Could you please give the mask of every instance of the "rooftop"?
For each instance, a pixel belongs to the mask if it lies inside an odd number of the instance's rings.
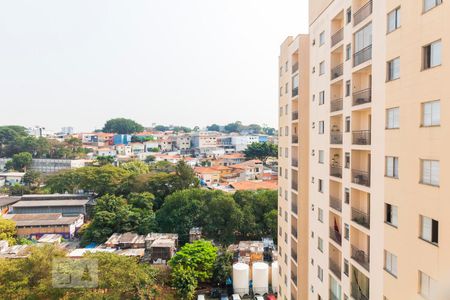
[[[15,222],[17,227],[32,226],[54,226],[58,225],[61,226],[66,225],[70,225],[76,222],[81,216],[64,217],[60,214],[19,214],[21,215],[13,214],[8,214],[3,216],[4,218],[12,220]],[[40,215],[47,215],[47,218],[45,218]],[[55,217],[57,215],[60,217]]]
[[[75,200],[25,200],[27,201],[22,200],[12,205],[13,209],[17,208],[30,207],[50,207],[71,206],[83,206],[85,205],[90,201],[86,199],[77,199]]]
[[[272,180],[270,181],[246,181],[230,183],[229,186],[230,186],[236,190],[254,190],[252,191],[261,190],[276,190],[277,188],[277,181]]]

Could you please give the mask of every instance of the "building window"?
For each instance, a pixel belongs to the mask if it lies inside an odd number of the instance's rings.
[[[319,265],[318,267],[318,277],[320,281],[323,281],[323,270]]]
[[[420,237],[424,240],[437,245],[438,244],[439,228],[439,222],[435,220],[428,217],[422,216],[420,217],[421,221],[421,232]]]
[[[441,65],[442,61],[442,44],[440,40],[423,47],[423,69],[427,69],[435,67]]]
[[[285,94],[288,94],[288,83],[286,83],[285,86]]]
[[[322,61],[319,66],[319,75],[323,75],[325,72],[325,63],[326,62]]]
[[[424,298],[432,300],[433,299],[438,299],[437,290],[437,282],[429,276],[423,272],[419,271],[419,277],[420,283],[419,281],[420,289],[420,293]]]
[[[386,171],[385,173],[387,177],[396,178],[398,178],[398,169],[399,161],[398,157],[387,156],[386,159]]]
[[[280,96],[281,98],[282,94],[282,87],[280,87],[279,97]]]
[[[279,215],[281,218],[282,214],[282,209],[280,205],[279,210]]]
[[[349,224],[345,224],[344,234],[344,238],[347,240],[349,240],[350,234],[350,229]]]
[[[388,33],[389,33],[399,28],[401,24],[400,13],[400,6],[389,13],[387,17],[387,29]]]
[[[387,63],[387,73],[388,71],[387,77],[387,81],[391,81],[400,78],[400,58],[395,58]]]
[[[285,64],[285,72],[289,71],[288,70],[288,61],[286,61]]]
[[[351,123],[350,123],[351,121],[350,116],[347,116],[345,119],[345,132],[350,132]]]
[[[435,186],[439,186],[439,184],[440,162],[436,160],[421,160],[421,183]]]
[[[319,150],[319,163],[323,164],[324,162],[324,150]]]
[[[319,46],[322,46],[325,42],[325,31],[324,31],[320,33],[319,40]]]
[[[346,276],[349,276],[349,263],[347,259],[344,259],[344,266],[343,271]]]
[[[281,238],[282,234],[282,228],[283,227],[279,226],[279,235]]]
[[[422,106],[422,126],[426,127],[433,126],[439,126],[440,124],[440,102],[441,101],[437,100],[436,101],[432,101],[423,103]]]
[[[346,60],[348,61],[351,57],[351,44],[347,44],[346,47]]]
[[[441,4],[442,4],[443,1],[441,0],[424,0],[423,8],[424,12],[426,12],[435,7]]]
[[[280,186],[279,191],[279,195],[282,196],[282,189]],[[282,171],[282,169],[280,166],[280,176],[282,176],[282,173],[281,175]]]
[[[288,199],[288,191],[285,191],[285,193],[284,197],[287,202]]]
[[[285,126],[285,136],[288,136],[289,134],[289,127],[287,126]]]
[[[285,158],[288,158],[289,156],[289,149],[287,148],[285,148]]]
[[[285,115],[287,115],[289,110],[288,107],[289,107],[287,103],[285,106]]]
[[[322,223],[323,223],[323,209],[319,208],[318,209],[318,221]]]
[[[396,277],[397,277],[397,256],[385,250],[385,252],[384,250],[385,256],[384,267],[386,271]]]
[[[323,181],[324,180],[320,179],[318,181],[318,191],[322,193],[323,193]]]
[[[323,253],[323,241],[319,236],[318,239],[318,250]]]
[[[349,188],[345,188],[344,195],[345,193],[344,198],[344,200],[346,204],[349,204],[350,202],[350,192]]]
[[[351,23],[352,17],[352,12],[351,8],[348,8],[346,12],[346,18],[347,24]]]
[[[280,116],[282,116],[283,112],[283,107],[280,107],[279,110]]]
[[[288,179],[288,169],[285,169],[285,179]]]
[[[385,204],[385,221],[386,223],[395,227],[398,227],[398,207],[394,205],[386,203]]]
[[[319,121],[319,134],[324,134],[324,121]]]
[[[345,95],[346,97],[350,96],[351,90],[351,82],[349,79],[347,82],[346,80],[345,89]]]
[[[284,216],[285,222],[288,222],[288,214],[286,210],[284,213]]]
[[[391,108],[386,110],[386,128],[389,129],[398,129],[399,127],[400,120],[399,117],[400,111],[399,107],[394,107],[396,108]]]
[[[350,154],[351,153],[347,152],[345,154],[345,168],[348,168],[346,169],[350,168]]]
[[[319,94],[319,105],[323,105],[325,102],[325,91],[321,91]]]

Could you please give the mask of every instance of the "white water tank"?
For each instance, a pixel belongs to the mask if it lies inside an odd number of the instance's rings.
[[[268,293],[269,291],[269,267],[267,263],[259,262],[253,264],[253,292],[256,294],[263,295]]]
[[[234,292],[235,294],[239,294],[241,296],[248,295],[249,293],[249,267],[247,264],[241,263],[237,263],[233,265],[233,286]]]
[[[278,285],[279,279],[278,281],[279,271],[279,266],[277,261],[276,261],[272,263],[271,276],[272,274],[272,289],[273,293],[278,293]]]

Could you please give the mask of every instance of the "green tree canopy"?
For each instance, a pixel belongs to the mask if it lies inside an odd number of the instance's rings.
[[[21,171],[26,171],[27,168],[31,165],[32,161],[32,156],[30,153],[26,152],[23,152],[13,155],[12,160],[12,166],[14,170]]]
[[[15,235],[16,237],[16,225],[14,221],[6,219],[0,217],[0,240],[7,240],[9,244],[10,245],[14,245],[16,242]]]
[[[136,122],[130,119],[122,118],[114,118],[116,119],[111,119],[106,122],[103,128],[103,132],[111,133],[124,134],[130,134],[144,131],[144,127]]]
[[[213,124],[209,126],[207,126],[207,130],[210,131],[215,131],[219,132],[220,130],[220,126],[217,124]]]
[[[278,149],[276,145],[272,143],[262,142],[264,143],[253,143],[248,146],[244,151],[245,157],[248,159],[258,159],[266,163],[267,159],[270,157],[277,157],[278,155]]]
[[[219,250],[217,257],[214,263],[212,279],[214,283],[220,286],[225,286],[226,280],[228,277],[232,275],[233,254],[225,249],[226,248],[223,248]]]
[[[233,123],[230,123],[224,126],[224,128],[225,132],[229,133],[236,132],[240,132],[242,131],[244,127],[243,128],[242,122],[238,121],[237,121]]]
[[[178,299],[183,300],[190,300],[194,299],[195,295],[195,290],[197,289],[198,283],[193,273],[192,268],[183,266],[184,265],[178,265],[172,269],[171,278],[172,276],[172,285],[176,290]]]

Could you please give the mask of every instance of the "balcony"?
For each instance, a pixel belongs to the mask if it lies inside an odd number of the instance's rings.
[[[291,163],[292,167],[298,167],[298,159],[294,158],[292,158],[292,165]]]
[[[333,80],[342,76],[343,74],[343,64],[341,64],[331,69],[331,80]]]
[[[370,271],[370,261],[369,256],[365,251],[360,249],[355,246],[352,245],[351,248],[351,258],[355,260],[357,262],[364,268],[368,271]]]
[[[344,34],[344,28],[341,28],[331,36],[331,47],[333,47],[337,44],[343,40]]]
[[[357,283],[353,282],[352,281],[351,288],[352,286],[351,294],[352,298],[356,300],[369,300],[369,296],[366,296],[369,294],[368,291],[364,291]]]
[[[298,213],[298,206],[295,200],[295,203],[294,200],[292,200],[291,205],[291,212],[297,215]]]
[[[291,228],[291,232],[292,236],[296,239],[298,238],[298,232],[296,228],[292,227]]]
[[[340,212],[342,211],[342,200],[334,197],[332,196],[330,196],[330,207],[331,207],[336,210]]]
[[[363,104],[370,103],[372,98],[371,99],[372,93],[371,88],[366,89],[362,90],[353,93],[353,106],[361,105]]]
[[[338,244],[341,245],[342,243],[342,238],[341,233],[337,230],[336,230],[332,227],[330,227],[330,238]]]
[[[298,136],[299,135],[294,135],[296,134],[292,135],[292,143],[294,144],[298,144],[299,139]]]
[[[294,111],[296,112],[292,112],[292,118],[293,122],[294,120],[298,120],[299,116],[299,115],[298,111]]]
[[[296,87],[292,89],[292,97],[294,97],[298,96],[299,91],[298,87]]]
[[[291,188],[296,191],[298,191],[298,183],[293,181],[291,184]]]
[[[331,132],[330,135],[330,144],[336,144],[341,145],[343,140],[342,138],[343,136],[341,132]]]
[[[332,290],[330,288],[329,292],[330,296],[330,300],[341,300],[340,297],[336,296]]]
[[[373,4],[372,6],[372,1],[368,1],[365,5],[362,6],[359,10],[354,13],[353,18],[353,22],[354,26],[356,26],[366,19],[366,18],[372,14]]]
[[[298,62],[297,62],[293,64],[292,67],[292,73],[294,73],[298,71],[299,67],[299,66]]]
[[[370,215],[355,208],[352,208],[352,214],[351,216],[353,221],[368,229],[370,229]]]
[[[330,112],[334,112],[339,111],[343,109],[343,100],[341,97],[340,99],[336,99],[331,101],[330,104]]]
[[[352,141],[353,145],[371,145],[371,130],[361,130],[359,131],[353,131],[352,134]]]
[[[337,278],[341,279],[341,266],[337,263],[331,258],[329,260],[329,268]]]
[[[291,256],[293,260],[297,263],[297,253],[291,249]]]
[[[296,284],[297,286],[297,275],[293,273],[291,273],[291,279],[295,286]]]
[[[368,187],[370,187],[370,176],[369,172],[360,170],[357,170],[353,169],[352,172],[352,182],[356,184],[362,185]]]
[[[334,164],[336,165],[330,165],[330,176],[336,177],[338,178],[342,178],[342,166],[340,165]]]
[[[367,61],[371,60],[372,56],[372,45],[370,45],[353,54],[353,67],[355,67]]]

